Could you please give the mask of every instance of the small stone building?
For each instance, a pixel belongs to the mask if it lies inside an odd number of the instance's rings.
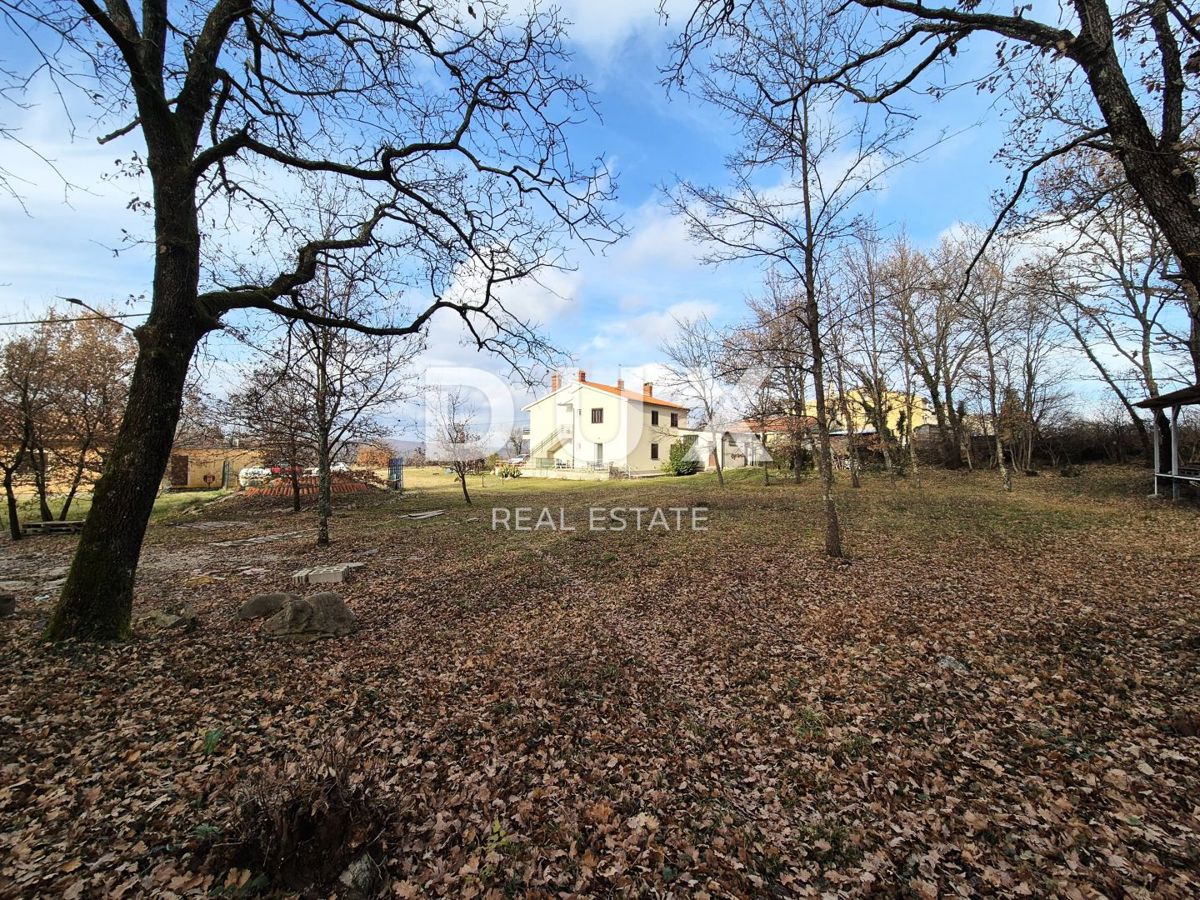
[[[255,449],[219,447],[215,448],[175,448],[171,454],[163,486],[171,490],[218,489],[238,489],[238,473],[242,468],[264,464],[263,452]]]

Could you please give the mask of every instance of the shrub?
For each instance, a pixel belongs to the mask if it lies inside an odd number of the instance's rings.
[[[302,890],[331,885],[351,862],[374,856],[392,817],[390,805],[381,794],[381,766],[362,762],[368,751],[358,743],[329,742],[311,755],[253,775],[236,789],[237,811],[227,842],[214,845],[207,854],[206,867],[218,874],[233,866],[262,874],[274,890]]]
[[[516,478],[520,477],[522,473],[521,468],[510,463],[506,463],[498,467],[497,474],[502,478]]]
[[[701,469],[700,462],[691,454],[695,439],[691,438],[671,445],[667,461],[663,463],[662,468],[665,473],[680,476],[685,476],[697,473]]]

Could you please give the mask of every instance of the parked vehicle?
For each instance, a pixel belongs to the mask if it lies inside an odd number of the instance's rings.
[[[260,486],[270,480],[274,475],[272,469],[259,466],[254,466],[241,469],[238,474],[239,485],[243,488],[254,486]]]
[[[350,471],[350,466],[344,462],[336,462],[330,465],[330,472],[334,474],[347,473]],[[311,476],[319,476],[319,468],[314,466],[305,470],[305,474]]]

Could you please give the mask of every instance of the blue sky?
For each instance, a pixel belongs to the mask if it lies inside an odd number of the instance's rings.
[[[619,365],[632,382],[653,369],[658,344],[669,331],[672,316],[707,312],[717,323],[737,322],[744,314],[744,299],[758,290],[760,273],[751,266],[703,267],[681,224],[663,207],[660,187],[679,177],[718,185],[723,179],[722,158],[735,142],[727,122],[687,94],[668,95],[658,81],[678,17],[664,27],[656,12],[657,0],[612,0],[603,4],[567,0],[564,12],[577,23],[570,38],[578,69],[592,82],[603,119],[579,130],[578,159],[602,154],[615,168],[628,238],[601,256],[575,253],[576,272],[555,274],[546,281],[559,298],[532,289],[520,305],[542,323],[548,338],[596,380],[615,381]],[[115,176],[115,162],[138,148],[135,139],[100,148],[85,123],[72,141],[61,109],[48,92],[38,90],[28,110],[17,114],[22,138],[50,158],[71,182],[85,187],[68,191],[50,168],[14,144],[0,144],[0,165],[18,174],[24,207],[12,198],[0,197],[0,321],[38,316],[59,296],[77,296],[101,304],[148,292],[150,256],[142,246],[114,254],[125,230],[144,234],[145,217],[125,209],[132,194],[143,187]],[[874,201],[875,217],[889,230],[903,228],[917,244],[929,246],[958,221],[987,221],[992,191],[1002,186],[1007,171],[992,159],[1003,138],[1003,127],[986,99],[966,89],[941,102],[915,104],[919,117],[909,149],[926,145],[943,133],[959,133],[892,175]],[[462,345],[458,324],[445,320],[434,324],[424,364],[478,365],[500,372],[504,367]],[[991,49],[983,42],[969,51],[983,65]],[[217,337],[211,351],[219,360],[226,353]]]

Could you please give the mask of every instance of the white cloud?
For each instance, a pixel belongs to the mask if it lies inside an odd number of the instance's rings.
[[[80,297],[92,303],[106,303],[148,290],[151,252],[147,245],[124,245],[125,235],[143,236],[149,228],[147,214],[127,208],[133,196],[147,197],[148,183],[144,177],[114,177],[117,159],[128,161],[141,144],[131,136],[118,146],[100,146],[88,139],[69,140],[70,124],[56,96],[35,86],[28,109],[13,123],[21,141],[37,149],[37,154],[13,141],[0,141],[0,167],[11,174],[10,182],[20,199],[0,194],[0,244],[6,249],[0,260],[0,316],[42,314],[60,296]]]
[[[583,48],[588,55],[598,62],[613,62],[624,44],[632,40],[660,40],[665,44],[675,33],[685,20],[690,5],[689,0],[667,0],[663,9],[668,18],[665,22],[660,15],[657,0],[607,0],[601,3],[594,0],[561,0],[558,4],[565,19],[572,23],[568,33],[571,42]]]
[[[617,247],[613,254],[615,267],[622,269],[631,268],[652,267],[659,271],[664,267],[677,268],[694,268],[699,264],[703,249],[689,238],[686,222],[678,216],[671,213],[660,204],[652,201],[639,208],[633,216],[632,232],[629,238]]]

